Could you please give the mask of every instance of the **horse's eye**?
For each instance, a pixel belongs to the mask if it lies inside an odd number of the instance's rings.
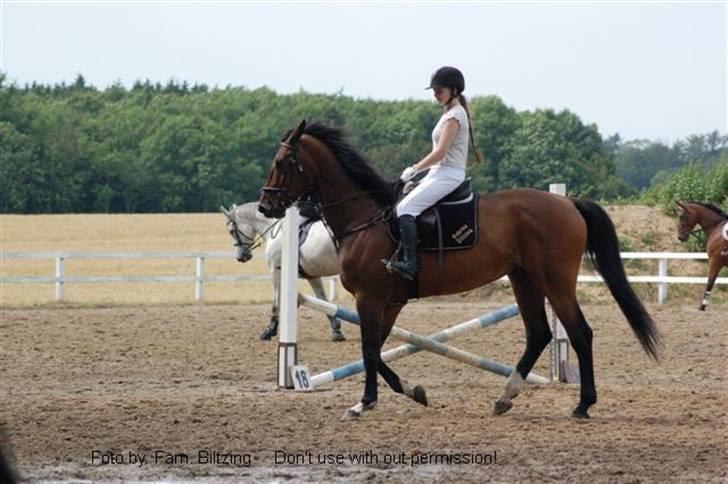
[[[286,156],[286,157],[279,159],[275,160],[275,164],[276,168],[282,170],[287,168],[291,166],[295,166],[297,165],[297,161],[291,156]]]

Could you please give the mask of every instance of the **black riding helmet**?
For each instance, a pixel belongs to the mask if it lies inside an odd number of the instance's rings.
[[[463,74],[456,67],[444,66],[435,71],[431,78],[430,85],[425,89],[429,89],[437,87],[445,87],[458,90],[456,94],[461,94],[465,88],[465,82]]]

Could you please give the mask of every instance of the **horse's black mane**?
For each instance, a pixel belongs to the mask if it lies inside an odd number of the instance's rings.
[[[394,185],[383,179],[362,155],[357,152],[346,139],[341,129],[328,126],[320,122],[313,122],[305,126],[304,133],[313,137],[324,143],[338,160],[345,171],[362,189],[371,193],[374,198],[386,205],[392,205],[395,201]]]
[[[703,207],[709,209],[725,219],[728,219],[728,214],[727,214],[721,209],[715,205],[708,203],[694,202],[690,202]]]

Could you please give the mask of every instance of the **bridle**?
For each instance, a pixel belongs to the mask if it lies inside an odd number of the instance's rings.
[[[301,198],[307,195],[312,191],[313,187],[305,191],[297,197],[292,196],[285,188],[266,186],[262,187],[261,192],[263,195],[267,195],[272,198],[273,194],[284,206],[289,206]],[[298,158],[299,143],[291,144],[283,140],[280,145],[288,150],[289,154],[285,157],[274,162],[276,164],[284,162],[288,162],[295,167],[302,176],[304,173],[303,166]]]
[[[248,252],[251,252],[262,245],[265,240],[265,235],[280,224],[280,219],[272,224],[258,235],[252,237],[247,235],[238,225],[236,221],[233,217],[228,217],[228,223],[232,225],[233,229],[232,233],[235,240],[234,247],[239,247]],[[241,237],[250,243],[246,244],[241,238]]]
[[[698,225],[698,227],[694,229],[685,236],[685,242],[687,242],[691,237],[695,237],[701,244],[705,245],[705,235],[702,228]],[[685,214],[689,213],[686,210]],[[682,215],[681,217],[681,224],[682,222]],[[695,223],[697,224],[697,220]]]

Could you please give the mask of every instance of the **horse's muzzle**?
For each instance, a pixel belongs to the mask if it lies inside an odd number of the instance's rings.
[[[243,255],[237,257],[237,260],[242,263],[245,263],[252,259],[252,255],[251,255],[247,253]]]
[[[259,202],[258,211],[262,213],[265,217],[272,218],[282,218],[285,214],[285,207],[278,201],[272,202],[264,195]]]
[[[237,252],[236,257],[237,261],[243,263],[247,262],[253,258],[252,252],[239,246],[237,246]]]

